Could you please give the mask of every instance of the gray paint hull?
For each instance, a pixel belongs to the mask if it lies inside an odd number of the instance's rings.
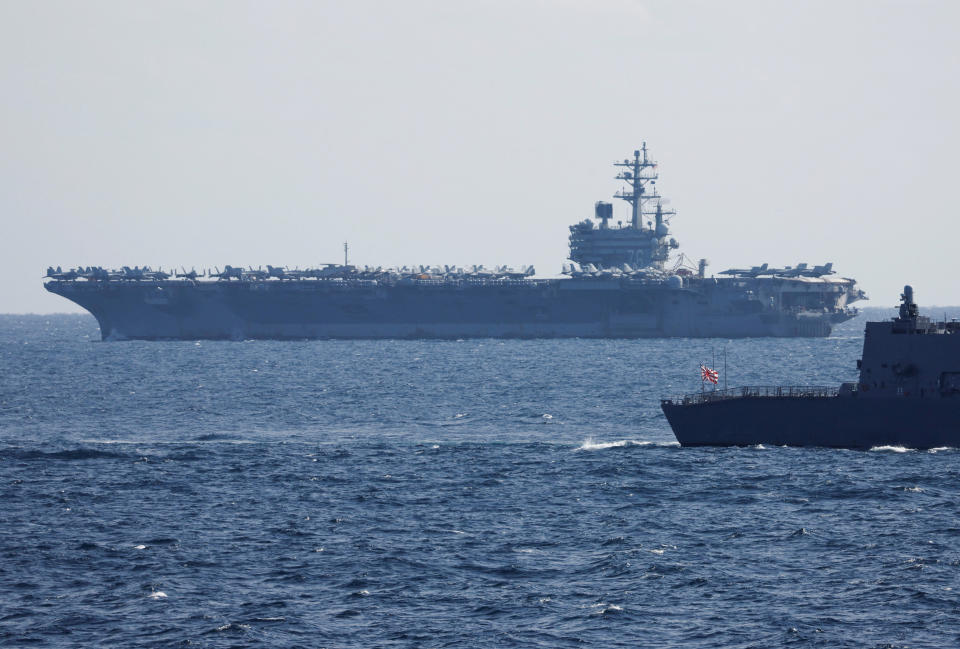
[[[662,403],[662,408],[681,446],[746,446],[759,445],[811,446],[865,449],[880,446],[897,446],[920,449],[944,447],[960,447],[960,399],[928,399],[904,397],[872,398],[861,395],[830,397],[750,397],[684,405],[667,401]]]
[[[366,285],[313,281],[291,282],[48,282],[45,288],[79,304],[97,318],[104,339],[391,338],[536,337],[699,337],[828,336],[834,324],[852,317],[842,311],[822,312],[804,316],[761,307],[759,303],[739,300],[744,290],[712,284],[705,290],[674,289],[663,286],[628,286],[608,281],[542,280],[480,285]]]

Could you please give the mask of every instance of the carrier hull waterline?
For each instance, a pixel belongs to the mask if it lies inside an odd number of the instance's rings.
[[[834,325],[856,315],[850,304],[864,297],[852,279],[834,276],[832,265],[769,269],[766,264],[746,270],[730,269],[713,278],[706,275],[706,259],[691,267],[681,254],[668,268],[669,253],[679,246],[668,230],[673,211],[664,210],[655,188],[656,168],[644,145],[632,158],[616,163],[626,187],[614,196],[630,204],[629,223],[611,227],[612,205],[601,202],[595,206],[596,220],[587,219],[570,227],[569,261],[563,264],[563,278],[536,279],[531,265],[520,269],[446,266],[389,268],[357,267],[345,263],[304,270],[267,266],[267,270],[226,266],[223,271],[170,273],[137,267],[111,271],[97,266],[67,270],[48,268],[45,288],[78,304],[97,317],[104,340],[137,339],[572,337],[688,337],[827,336]]]
[[[230,282],[186,286],[179,282],[143,282],[112,285],[72,282],[47,282],[46,288],[79,304],[97,318],[103,339],[407,338],[526,337],[671,337],[826,336],[837,319],[825,314],[801,315],[755,311],[749,302],[740,306],[747,312],[719,311],[711,304],[728,299],[721,286],[710,286],[715,295],[696,290],[625,286],[609,281],[593,282],[560,279],[520,281],[516,286],[432,287],[363,287],[305,282],[301,285]]]
[[[681,446],[741,446],[760,445],[814,446],[862,449],[891,446],[920,449],[960,446],[960,322],[934,322],[918,313],[911,286],[905,286],[898,318],[885,322],[867,322],[858,381],[834,387],[747,387],[698,393],[660,400],[662,409]]]

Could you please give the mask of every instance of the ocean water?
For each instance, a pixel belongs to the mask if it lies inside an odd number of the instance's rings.
[[[960,451],[878,448],[868,452],[785,448],[681,449],[658,408],[660,396],[699,390],[698,362],[714,363],[731,384],[833,385],[855,378],[863,318],[847,323],[830,339],[689,340],[100,342],[95,321],[88,316],[0,316],[0,647],[954,647],[960,643]]]

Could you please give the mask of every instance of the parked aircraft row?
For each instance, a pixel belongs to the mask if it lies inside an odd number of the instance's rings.
[[[731,275],[743,277],[755,277],[767,275],[781,277],[820,277],[824,275],[830,275],[836,272],[832,268],[833,264],[831,262],[823,265],[817,265],[810,269],[806,263],[801,263],[794,267],[788,266],[784,268],[771,268],[765,263],[761,266],[755,266],[749,269],[729,269],[721,272],[722,275]]]
[[[591,263],[581,265],[571,261],[563,264],[562,274],[577,278],[588,277],[604,278],[629,276],[635,278],[662,278],[668,276],[665,272],[655,268],[646,267],[638,268],[625,263],[609,267],[599,267]]]
[[[148,266],[123,267],[117,271],[101,267],[81,266],[64,271],[61,267],[48,267],[45,277],[58,280],[120,281],[165,280],[173,277],[190,280],[196,280],[203,277],[226,281],[236,280],[259,281],[271,279],[291,280],[335,278],[354,279],[401,279],[406,278],[429,279],[476,278],[511,278],[516,279],[535,275],[534,266],[524,266],[519,269],[505,266],[497,266],[489,269],[481,265],[462,267],[446,265],[442,266],[430,266],[418,265],[386,268],[380,267],[326,264],[322,267],[302,269],[268,265],[265,271],[261,266],[255,269],[229,265],[199,272],[192,268],[189,272],[184,268],[172,274],[159,269],[155,271]]]
[[[80,266],[65,271],[58,265],[55,269],[51,266],[47,270],[45,277],[60,280],[68,280],[85,279],[93,281],[132,280],[162,280],[169,279],[172,275],[160,269],[154,271],[149,266],[141,267],[137,266],[133,267],[125,266],[118,270],[114,269],[107,269],[97,266]],[[194,271],[192,276],[197,277]]]

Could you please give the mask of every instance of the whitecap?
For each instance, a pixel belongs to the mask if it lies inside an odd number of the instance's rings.
[[[893,445],[886,445],[882,446],[877,446],[870,449],[872,451],[885,452],[889,452],[904,453],[913,450],[906,447]]]
[[[574,449],[577,451],[585,451],[602,450],[612,448],[618,448],[630,446],[651,446],[666,447],[679,446],[679,442],[675,441],[669,442],[643,441],[633,440],[620,440],[612,442],[594,442],[592,438],[587,438],[580,447]]]
[[[143,544],[139,544],[133,547],[137,550],[142,550],[146,549],[147,546]]]
[[[592,438],[588,438],[576,450],[580,451],[593,450],[601,450],[611,448],[624,447],[632,443],[630,440],[623,440],[612,442],[602,442],[600,443],[594,442]]]
[[[218,632],[228,631],[232,629],[238,629],[245,630],[250,628],[250,625],[241,623],[239,624],[228,623],[214,629]]]
[[[154,591],[148,596],[152,599],[161,599],[166,598],[168,597],[166,593],[162,591]]]
[[[593,605],[592,604],[592,608],[597,609],[596,613],[601,615],[611,613],[621,612],[623,608],[615,604],[609,604],[600,602]]]

